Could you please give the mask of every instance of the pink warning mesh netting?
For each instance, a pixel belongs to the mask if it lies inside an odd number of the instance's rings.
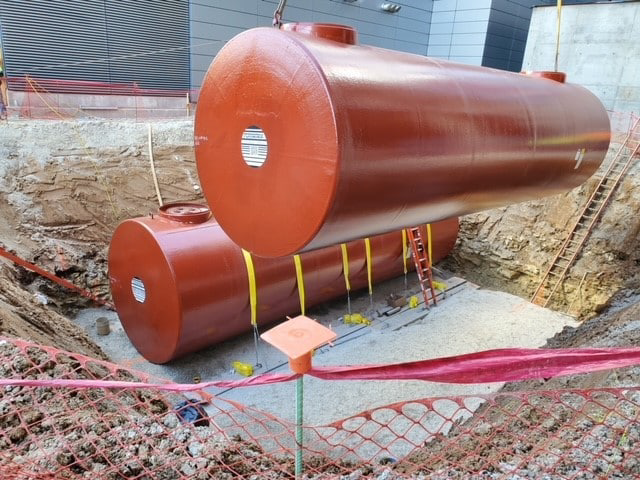
[[[638,413],[640,409],[640,388],[520,392],[416,400],[380,407],[324,427],[304,427],[304,478],[489,478],[581,478],[631,478],[640,476]],[[269,414],[217,398],[206,404],[195,394],[168,393],[159,388],[119,389],[9,385],[0,388],[0,469],[3,479],[87,478],[124,479],[294,478],[295,427]],[[0,377],[4,379],[87,379],[159,382],[146,376],[112,364],[18,340],[0,338]],[[315,408],[311,398],[305,408]]]

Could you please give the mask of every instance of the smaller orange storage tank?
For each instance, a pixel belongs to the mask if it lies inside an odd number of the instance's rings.
[[[242,250],[234,244],[212,217],[208,208],[202,205],[182,203],[163,206],[155,215],[123,221],[114,232],[109,251],[109,279],[114,302],[125,331],[138,351],[151,362],[164,363],[183,355],[209,346],[250,330],[249,280]],[[269,258],[253,257],[257,287],[258,325],[265,325],[300,311],[293,257]],[[307,307],[346,294],[341,247],[337,245],[301,255]],[[401,231],[371,237],[373,276],[375,283],[403,274]],[[434,261],[440,260],[450,252],[457,238],[458,219],[449,219],[432,225],[433,251]],[[353,290],[367,286],[367,273],[364,240],[348,243],[350,282]]]

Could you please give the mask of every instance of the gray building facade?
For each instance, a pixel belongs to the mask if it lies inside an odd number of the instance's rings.
[[[40,78],[115,83],[136,83],[142,88],[175,90],[190,88],[189,32],[189,3],[185,0],[153,1],[124,0],[0,0],[0,31],[6,75],[17,79],[26,75]],[[17,88],[25,82],[10,83],[10,87]]]
[[[278,0],[13,0],[0,2],[0,32],[3,41],[7,76],[16,78],[27,74],[37,77],[114,82],[135,82],[142,87],[170,89],[198,89],[213,58],[226,41],[242,31],[259,26],[270,26]],[[321,22],[348,24],[358,29],[360,43],[465,63],[517,71],[521,68],[532,6],[542,0],[399,0],[392,2],[380,0],[288,0],[284,15],[284,21]],[[384,3],[393,3],[401,7],[395,14],[382,9]]]
[[[393,2],[402,8],[396,13],[387,13],[381,9],[382,0],[288,0],[284,17],[285,21],[341,23],[353,26],[358,30],[360,43],[464,63],[518,71],[522,63],[532,6],[540,0],[400,0]],[[212,59],[226,41],[247,28],[270,25],[278,0],[190,0],[191,76],[192,87],[198,88]]]
[[[382,0],[357,0],[352,2],[343,0],[288,0],[284,13],[284,22],[317,22],[347,24],[357,28],[359,35],[359,41],[364,44],[426,55],[433,0],[407,0],[392,2],[401,6],[400,12],[391,14],[380,9]],[[190,0],[191,64],[191,78],[193,87],[198,88],[212,59],[226,41],[246,29],[261,26],[271,26],[274,11],[277,6],[278,0]]]

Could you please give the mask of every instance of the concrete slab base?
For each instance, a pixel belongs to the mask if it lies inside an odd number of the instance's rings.
[[[385,299],[389,293],[419,294],[417,283],[411,274],[408,289],[401,277],[376,286],[372,303],[365,292],[352,296],[352,312],[361,312],[373,321],[372,326],[346,325],[341,320],[347,309],[346,297],[309,311],[308,315],[336,331],[338,338],[333,345],[320,348],[314,356],[314,366],[396,363],[509,347],[540,347],[551,337],[568,325],[578,325],[573,318],[531,304],[522,298],[509,294],[481,289],[456,277],[447,278],[448,290],[436,307],[410,309],[406,307],[392,316],[378,315],[388,309]],[[88,309],[79,313],[76,320],[116,363],[174,381],[188,383],[202,381],[243,378],[230,367],[234,361],[262,365],[254,372],[289,372],[286,357],[260,340],[257,357],[252,332],[165,365],[155,365],[144,360],[130,343],[115,313],[99,309]],[[502,384],[454,385],[414,381],[357,381],[329,382],[310,378],[305,378],[305,424],[322,425],[373,408],[400,401],[429,397],[492,392],[500,388]],[[295,387],[293,383],[226,390],[210,390],[215,394],[273,414],[287,420],[294,420]],[[95,319],[107,315],[111,324],[111,333],[105,337],[96,334]]]

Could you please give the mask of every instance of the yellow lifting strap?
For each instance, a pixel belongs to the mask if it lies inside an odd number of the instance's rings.
[[[430,223],[426,225],[427,237],[428,259],[430,268],[432,265],[432,232],[431,225]]]
[[[370,239],[365,237],[365,248],[367,268],[367,273],[369,293],[371,296],[373,292],[372,279],[372,265],[371,248]]]
[[[305,295],[304,280],[302,268],[301,260],[299,255],[293,255],[296,272],[297,284],[300,301],[301,314],[305,316]]]
[[[403,265],[403,269],[404,275],[407,275],[408,270],[407,263],[408,258],[407,257],[408,252],[407,243],[407,236],[406,229],[402,229],[402,251]]]
[[[243,249],[242,248],[242,252],[245,260],[247,271],[249,283],[249,296],[251,315],[251,323],[254,327],[257,326],[257,293],[255,271],[251,253]]]
[[[341,245],[342,256],[343,268],[343,273],[345,281],[347,291],[348,293],[351,289],[349,277],[349,263],[347,246],[344,242]]]

